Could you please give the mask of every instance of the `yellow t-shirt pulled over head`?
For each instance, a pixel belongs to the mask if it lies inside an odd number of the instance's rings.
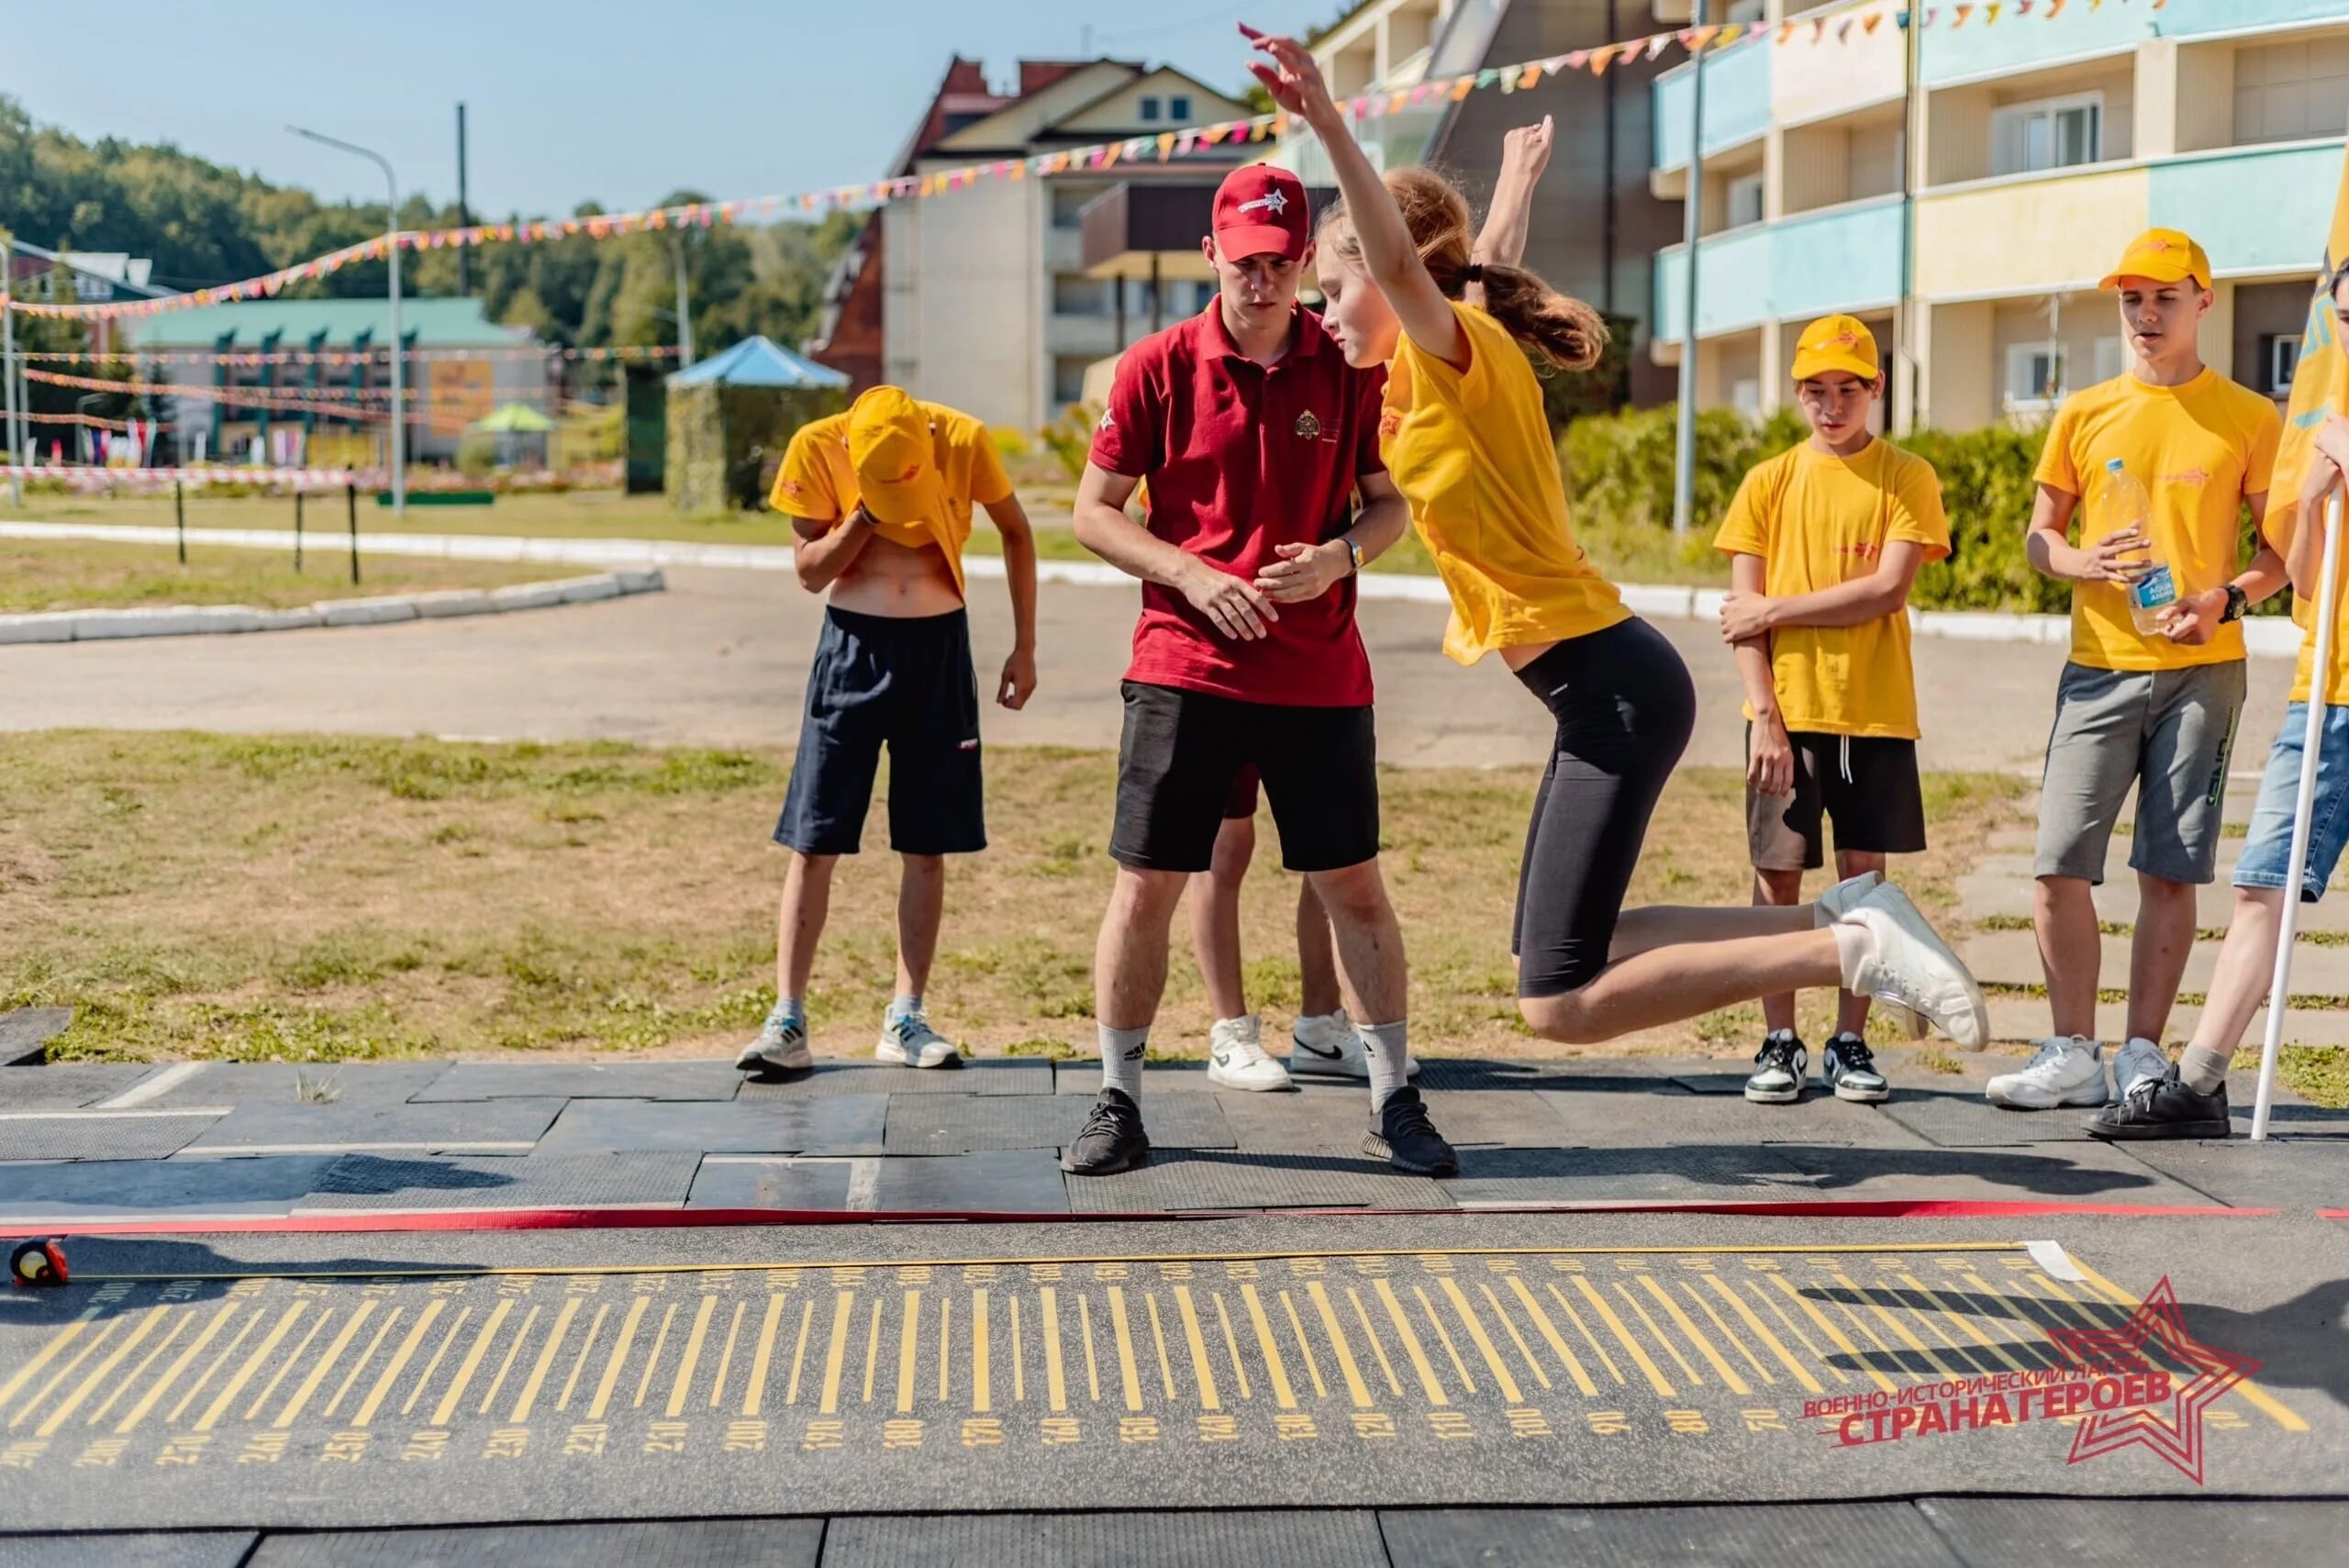
[[[962,554],[972,529],[974,507],[1008,499],[1014,492],[986,427],[976,418],[936,403],[918,405],[930,414],[937,470],[946,495],[945,515],[909,525],[877,524],[874,529],[879,539],[908,548],[937,547],[947,558],[958,592],[965,592]],[[836,525],[856,508],[861,494],[847,443],[850,415],[846,412],[808,422],[793,436],[778,471],[769,505],[779,513],[818,523]]]
[[[1808,441],[1751,469],[1734,495],[1715,543],[1724,553],[1753,555],[1765,562],[1765,594],[1786,598],[1828,589],[1878,571],[1886,546],[1898,541],[1922,546],[1928,562],[1944,559],[1951,551],[1938,475],[1926,461],[1877,439],[1850,459],[1821,450]],[[1909,623],[1905,612],[1847,627],[1786,627],[1771,634],[1773,680],[1784,724],[1789,731],[1915,740],[1919,733]]]
[[[1403,336],[1388,373],[1381,427],[1382,454],[1453,601],[1453,614],[1442,642],[1446,655],[1466,665],[1497,649],[1563,640],[1604,629],[1630,617],[1616,589],[1602,577],[1575,539],[1537,377],[1514,339],[1484,309],[1455,303],[1453,307],[1466,337],[1471,362],[1463,372]]]
[[[2103,516],[2096,498],[2109,462],[2117,458],[2146,489],[2152,501],[2152,538],[2155,551],[2172,569],[2180,598],[2222,586],[2241,570],[2239,524],[2243,502],[2269,489],[2282,421],[2272,401],[2207,369],[2176,388],[2150,385],[2130,373],[2083,390],[2065,400],[2050,428],[2036,480],[2081,498],[2074,542],[2090,545],[2124,525]],[[2246,651],[2240,623],[2222,625],[2208,643],[2192,647],[2134,629],[2124,588],[2115,583],[2073,583],[2073,662],[2110,671],[2155,671],[2243,660]]]

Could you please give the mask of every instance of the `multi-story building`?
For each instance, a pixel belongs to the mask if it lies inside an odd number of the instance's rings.
[[[2128,239],[2150,226],[2183,228],[2210,253],[2217,301],[2202,330],[2204,358],[2239,381],[2283,399],[2339,182],[2349,117],[2349,0],[2196,0],[2070,6],[1953,28],[1954,6],[1917,35],[1913,80],[1908,38],[1893,19],[1908,0],[1748,0],[1730,8],[1713,0],[1709,19],[1802,23],[1786,44],[1769,33],[1706,56],[1696,331],[1698,400],[1765,413],[1788,396],[1787,373],[1800,324],[1830,310],[1859,315],[1895,352],[1892,420],[1956,428],[2042,418],[2065,393],[2120,373],[2127,353],[2112,302],[2095,289]],[[1696,141],[1694,64],[1680,64],[1654,83],[1654,188],[1682,197]],[[1686,339],[1687,249],[1673,244],[1655,257],[1656,358],[1676,365]],[[1688,0],[1662,0],[1662,20],[1685,21]]]

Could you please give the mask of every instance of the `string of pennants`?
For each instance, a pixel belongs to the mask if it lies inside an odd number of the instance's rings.
[[[245,387],[164,383],[135,379],[115,380],[27,368],[22,373],[27,380],[78,389],[120,394],[207,398],[224,395],[252,395],[292,405],[325,410],[355,406],[363,400],[387,404],[392,395],[388,386],[348,387]],[[462,391],[432,395],[408,385],[403,388],[403,401],[412,406],[448,401],[462,407],[479,400],[477,395]],[[362,410],[380,417],[383,410]]]
[[[598,239],[642,232],[696,228],[838,211],[951,194],[979,183],[1107,169],[1123,161],[1170,161],[1206,148],[1276,139],[1288,134],[1291,116],[1279,112],[1048,153],[793,195],[691,204],[625,213],[410,231],[374,238],[260,277],[161,298],[94,304],[39,302],[0,295],[0,309],[38,316],[81,318],[134,318],[217,304],[274,296],[290,284],[314,280],[357,263],[384,260],[393,247],[419,251],[509,242],[535,242],[584,235]],[[1776,45],[1842,43],[1892,28],[1993,26],[2007,20],[2100,11],[2108,4],[2165,10],[2171,0],[1980,0],[1895,9],[1890,0],[1880,6],[1782,21],[1691,26],[1636,39],[1352,98],[1341,106],[1361,122],[1442,101],[1460,102],[1475,91],[1496,88],[1506,94],[1533,88],[1543,77],[1585,71],[1601,76],[1612,64],[1657,60],[1676,46],[1690,58],[1775,35]]]
[[[173,349],[136,353],[55,350],[18,351],[17,359],[30,362],[118,364],[158,361],[173,364],[202,364],[238,368],[317,364],[343,366],[388,362],[387,348],[369,350],[310,350],[217,351]],[[567,361],[658,361],[678,356],[677,345],[626,345],[597,348],[554,349],[541,346],[477,349],[411,349],[407,359],[435,362],[559,357]]]

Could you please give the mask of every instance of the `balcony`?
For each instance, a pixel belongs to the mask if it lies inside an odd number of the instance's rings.
[[[2241,148],[2187,155],[2155,163],[2148,171],[2148,223],[2184,229],[2205,244],[2214,270],[2223,275],[2299,271],[2313,277],[2323,251],[2341,179],[2343,151],[2339,139]]]
[[[1704,146],[1707,156],[1765,135],[1770,126],[1772,111],[1771,58],[1776,47],[1766,39],[1743,42],[1707,57]],[[1681,170],[1689,161],[1695,64],[1691,62],[1658,77],[1652,90],[1655,148],[1654,167],[1658,172]]]
[[[1896,197],[1854,203],[1731,232],[1701,245],[1698,329],[1700,339],[1749,328],[1766,321],[1807,320],[1831,312],[1875,309],[1896,303],[1900,293],[1901,201]],[[1659,253],[1655,264],[1655,336],[1659,341],[1679,341],[1685,334],[1686,247],[1675,246]]]
[[[2056,20],[2011,18],[2000,25],[1928,28],[1920,53],[1924,83],[1933,87],[2135,50],[2137,44],[2157,38],[2183,39],[2249,31],[2297,22],[2342,20],[2342,0],[2207,0],[2202,4],[2175,5],[2155,12],[2143,4],[2106,6],[2091,11],[2085,3],[2071,5]]]
[[[1978,181],[1926,195],[1916,205],[1916,292],[1927,299],[1980,298],[2093,288],[2130,238],[2148,227],[2148,171],[2142,164],[2084,168]]]

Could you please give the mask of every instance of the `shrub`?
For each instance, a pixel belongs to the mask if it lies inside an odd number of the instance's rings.
[[[1081,477],[1088,459],[1093,433],[1102,411],[1090,404],[1073,404],[1066,406],[1061,417],[1039,431],[1039,440],[1057,459],[1072,482]]]

